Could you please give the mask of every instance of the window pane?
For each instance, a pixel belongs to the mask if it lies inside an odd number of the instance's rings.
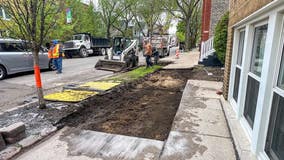
[[[12,18],[11,17],[7,11],[7,10],[4,9],[5,14],[5,18],[8,19]]]
[[[269,156],[272,160],[280,160],[284,159],[284,112],[284,98],[278,95],[279,94],[274,94],[273,102],[272,107],[270,119],[270,121],[268,133],[266,145],[265,149]]]
[[[253,46],[252,58],[251,63],[250,71],[255,74],[259,76],[261,76],[261,73],[263,60],[265,48],[265,44],[266,40],[267,32],[268,25],[263,25],[265,26],[256,27],[255,30]]]
[[[3,12],[1,7],[0,10],[0,17],[3,17]]]
[[[280,69],[278,81],[278,87],[279,87],[284,90],[284,49],[283,47],[282,55],[281,68]]]
[[[2,45],[2,49],[6,52],[23,52],[24,50],[24,49],[21,43],[5,43]]]
[[[244,47],[245,33],[245,31],[241,31],[240,34],[239,44],[238,49],[237,64],[241,66],[242,64],[242,60]]]
[[[258,96],[259,88],[259,82],[251,77],[249,76],[248,75],[248,80],[246,96],[245,106],[244,115],[246,118],[251,127],[253,128],[254,121],[256,109]]]
[[[236,68],[235,76],[234,87],[233,97],[236,102],[237,102],[238,98],[239,86],[240,77],[241,71],[239,68]]]

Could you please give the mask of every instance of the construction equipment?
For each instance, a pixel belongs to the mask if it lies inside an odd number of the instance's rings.
[[[112,46],[108,51],[107,55],[106,55],[104,60],[99,60],[95,66],[96,69],[103,70],[111,71],[115,72],[119,72],[126,69],[131,68],[138,66],[138,52],[139,54],[138,47],[138,41],[136,40],[132,40],[128,38],[120,37],[114,37],[113,40]]]

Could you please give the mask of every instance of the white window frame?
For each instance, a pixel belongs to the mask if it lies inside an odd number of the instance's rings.
[[[266,141],[269,127],[271,112],[273,101],[274,93],[276,93],[281,96],[284,97],[284,90],[277,87],[278,78],[281,65],[281,61],[284,56],[282,58],[282,54],[284,51],[284,14],[278,14],[278,22],[280,18],[281,20],[278,24],[280,23],[281,25],[280,32],[277,32],[281,34],[279,43],[275,57],[280,57],[279,59],[275,58],[273,59],[274,64],[272,67],[276,68],[275,69],[273,73],[273,87],[269,98],[268,99],[269,105],[268,103],[267,110],[267,118],[263,118],[264,123],[263,121],[264,128],[260,137],[262,136],[264,138],[259,138],[259,154],[259,158],[263,160],[270,160],[269,156],[266,154],[265,149]]]
[[[275,90],[279,93],[279,88],[275,87],[277,81],[275,76],[279,74],[279,69],[276,70],[276,65],[280,65],[279,54],[283,53],[278,51],[279,50],[281,35],[278,33],[284,32],[284,27],[280,25],[283,23],[284,4],[283,0],[275,0],[247,17],[234,25],[234,38],[233,45],[232,60],[229,89],[229,94],[228,99],[235,111],[240,122],[244,129],[246,134],[248,135],[249,141],[251,141],[251,151],[256,154],[259,160],[269,160],[269,159],[265,152],[265,143],[268,129],[269,125],[270,115],[273,98],[273,94]],[[260,81],[261,81],[259,91],[256,113],[254,126],[254,130],[248,128],[250,128],[248,124],[244,119],[242,115],[243,114],[244,104],[247,86],[247,78],[250,71],[250,66],[252,54],[252,47],[254,28],[255,24],[259,22],[268,19],[268,29],[264,57],[264,61],[261,74]],[[237,30],[245,26],[246,30],[243,61],[242,65],[243,69],[241,72],[240,86],[239,90],[239,102],[238,106],[234,107],[232,101],[232,92],[234,83],[234,70],[236,62],[236,46],[238,37]],[[273,80],[274,84],[270,82]],[[284,94],[282,91],[280,95]],[[283,47],[281,46],[281,52]],[[279,68],[281,66],[277,66]]]
[[[243,58],[245,64],[243,65],[244,67],[244,71],[241,72],[242,82],[243,83],[242,86],[240,93],[241,93],[241,98],[239,106],[239,115],[241,124],[246,131],[246,133],[250,141],[252,142],[253,134],[253,128],[255,127],[251,127],[244,114],[245,109],[246,95],[247,91],[248,75],[259,82],[259,85],[261,85],[260,80],[261,82],[261,77],[258,76],[251,72],[250,69],[252,57],[254,38],[255,32],[255,28],[261,26],[268,24],[268,17],[266,17],[256,22],[253,22],[247,25],[248,35],[249,37],[247,41],[247,46],[245,55],[244,60]],[[265,49],[267,45],[267,40],[266,38]],[[258,94],[258,100],[259,98],[259,92]],[[257,110],[257,106],[258,106],[257,104],[256,108]],[[269,24],[268,27],[269,29]],[[255,116],[254,119],[255,121]]]
[[[245,26],[238,27],[240,28],[235,29],[234,35],[234,39],[233,44],[234,42],[232,61],[231,73],[233,73],[230,76],[230,84],[234,85],[232,86],[234,87],[229,87],[229,101],[230,101],[232,106],[233,106],[234,111],[237,113],[237,108],[239,99],[239,95],[237,101],[233,98],[234,88],[235,82],[236,68],[239,68],[242,72],[243,66],[243,60],[245,52],[246,36],[247,31],[246,30]],[[245,32],[244,43],[242,57],[242,64],[241,66],[237,64],[239,48],[240,38],[240,34],[241,32]],[[239,88],[238,92],[241,92],[240,91],[240,85],[239,83]],[[237,93],[239,94],[241,93]],[[241,80],[241,77],[240,78]]]

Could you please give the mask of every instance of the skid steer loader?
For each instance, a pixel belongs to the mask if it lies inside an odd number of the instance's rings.
[[[115,72],[119,72],[126,69],[131,68],[138,66],[138,52],[139,54],[138,47],[138,41],[136,40],[132,40],[128,38],[120,37],[115,37],[114,39],[113,37],[112,47],[108,50],[106,55],[105,56],[104,60],[99,60],[95,66],[96,69],[103,70],[111,71]]]

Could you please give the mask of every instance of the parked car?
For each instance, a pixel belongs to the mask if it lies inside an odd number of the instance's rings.
[[[33,56],[30,48],[28,44],[28,43],[25,42],[21,40],[9,39],[0,39],[0,80],[4,79],[7,75],[13,74],[21,72],[32,71],[33,69]],[[48,57],[47,49],[43,48],[42,48],[39,54],[39,60],[40,68],[43,69],[53,69],[52,61]]]

